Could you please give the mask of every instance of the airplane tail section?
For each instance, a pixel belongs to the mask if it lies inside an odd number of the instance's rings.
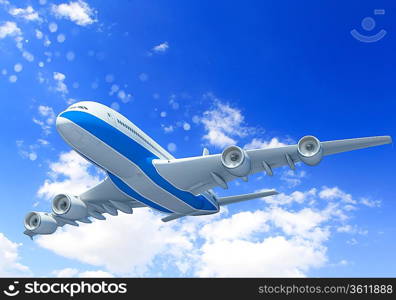
[[[279,193],[275,190],[267,190],[269,191],[264,191],[260,192],[245,194],[232,196],[222,197],[217,198],[218,203],[221,207],[222,206],[238,202],[245,201],[253,199],[265,197],[278,194]]]

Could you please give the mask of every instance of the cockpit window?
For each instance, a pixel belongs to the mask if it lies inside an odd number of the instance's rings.
[[[74,109],[78,109],[87,110],[89,109],[85,106],[72,106],[68,108],[69,110]]]

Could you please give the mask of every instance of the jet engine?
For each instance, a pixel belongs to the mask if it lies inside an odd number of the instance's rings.
[[[59,194],[53,199],[52,204],[52,211],[57,215],[64,218],[75,220],[86,217],[87,215],[87,206],[80,198],[66,194]]]
[[[224,150],[221,156],[221,161],[223,165],[227,170],[230,173],[235,176],[242,177],[248,176],[251,169],[251,162],[249,157],[246,152],[240,148],[236,146],[230,146]]]
[[[25,228],[30,231],[36,234],[50,234],[55,232],[57,228],[57,223],[55,219],[49,214],[41,212],[30,212],[30,213],[26,215],[24,222]]]
[[[303,162],[308,165],[313,166],[317,165],[322,160],[323,154],[323,153],[320,141],[315,137],[313,136],[306,136],[302,138],[301,138],[299,142],[298,141],[297,149],[298,155],[302,162]]]

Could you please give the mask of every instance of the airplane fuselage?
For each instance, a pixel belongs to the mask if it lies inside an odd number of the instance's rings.
[[[175,158],[130,121],[119,113],[104,105],[94,102],[84,101],[72,105],[58,116],[56,122],[57,130],[65,141],[77,152],[85,158],[105,171],[118,190],[128,197],[154,209],[166,213],[173,213],[185,215],[202,215],[215,213],[219,211],[219,206],[214,195],[208,192],[198,195],[194,195],[190,192],[175,187],[160,174],[153,163],[153,159],[170,160]],[[192,174],[184,174],[189,177]]]

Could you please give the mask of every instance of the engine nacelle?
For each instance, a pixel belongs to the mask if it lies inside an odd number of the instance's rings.
[[[322,160],[323,154],[323,153],[320,141],[315,137],[313,136],[305,136],[299,140],[297,149],[299,158],[301,159],[301,161],[308,165],[313,166],[317,165]]]
[[[51,234],[55,232],[57,228],[57,223],[55,219],[49,214],[41,212],[31,212],[26,215],[24,222],[25,228],[30,231],[36,234]]]
[[[52,211],[57,215],[64,218],[75,220],[86,217],[87,215],[87,206],[80,198],[66,194],[59,194],[53,199],[52,204]]]
[[[230,173],[235,176],[242,177],[249,175],[251,168],[251,162],[249,157],[246,152],[240,148],[236,146],[230,146],[224,150],[221,156],[221,161],[223,165],[227,170]]]

